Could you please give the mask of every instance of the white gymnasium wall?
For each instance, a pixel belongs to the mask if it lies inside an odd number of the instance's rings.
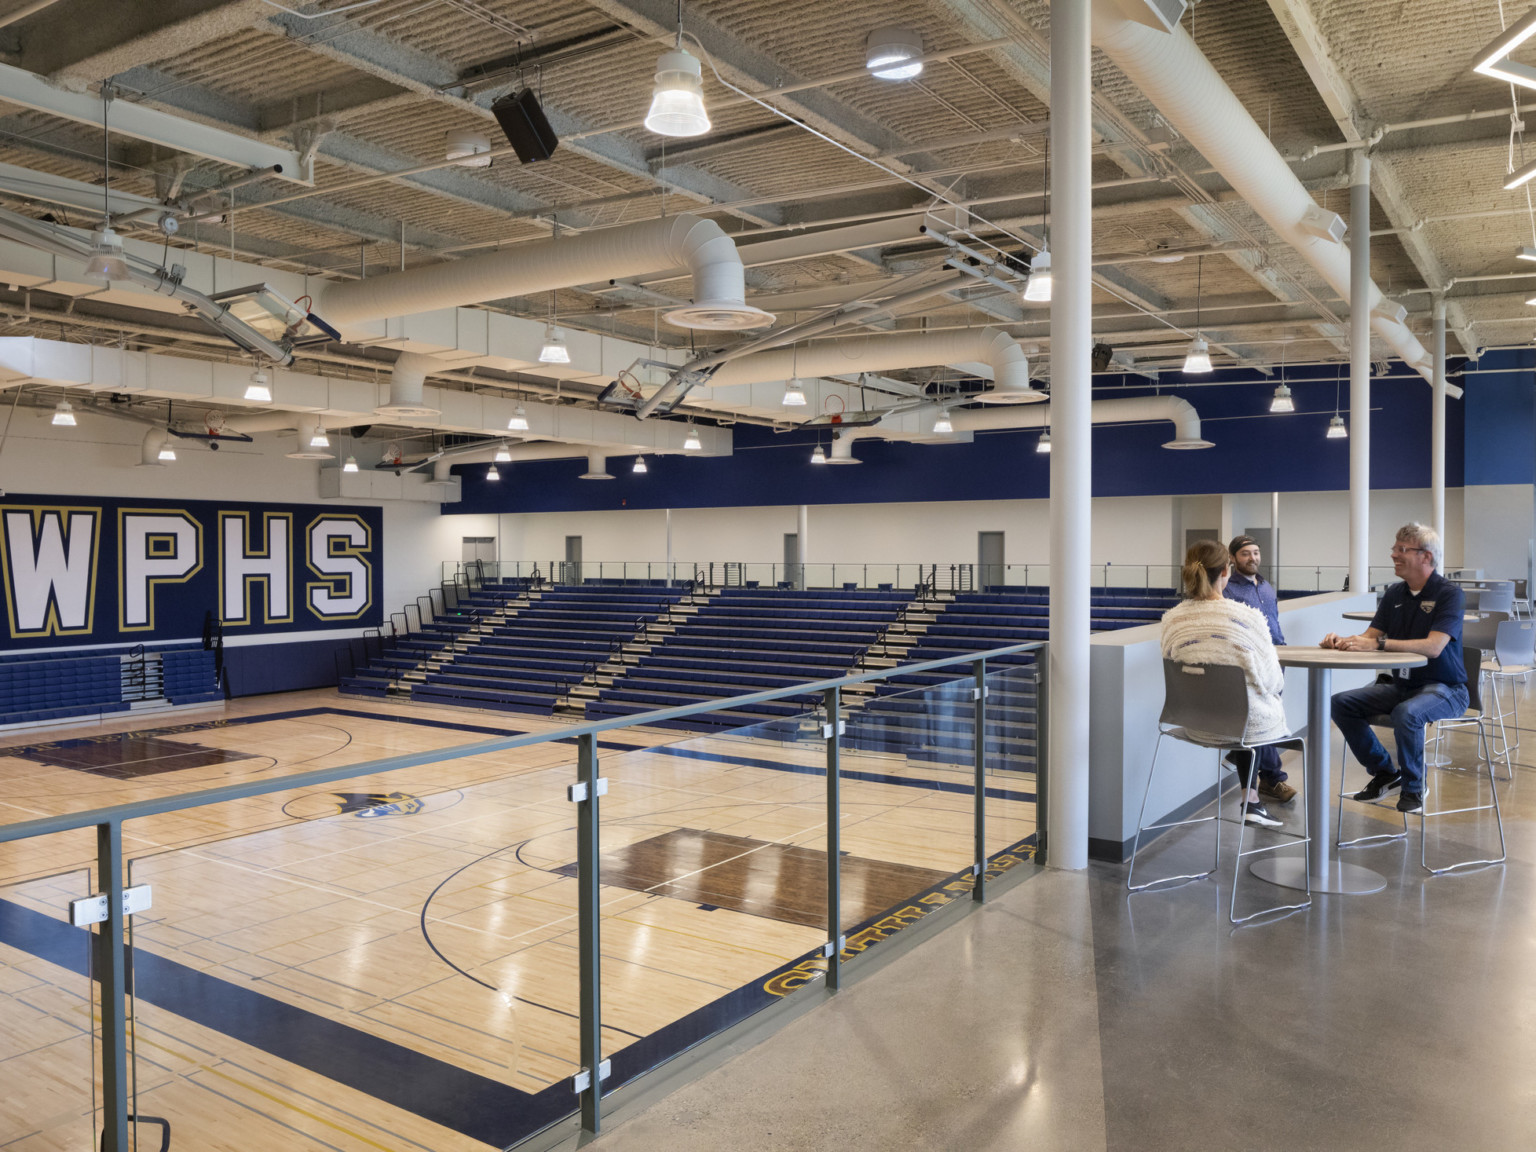
[[[829,505],[812,506],[809,512],[809,562],[863,564],[975,562],[980,531],[1004,531],[1006,560],[1009,564],[1048,563],[1048,502],[1039,500]],[[506,514],[499,517],[501,559],[543,562],[564,557],[564,537],[581,535],[584,561],[663,561],[666,553],[666,512],[638,509],[594,512]],[[673,556],[680,561],[783,562],[783,535],[798,530],[798,506],[672,510]],[[1094,508],[1094,563],[1164,563],[1171,512],[1170,502],[1162,496],[1096,500]]]
[[[1526,578],[1530,541],[1536,533],[1536,489],[1530,484],[1469,486],[1465,491],[1465,564],[1482,568],[1487,575],[1514,578]]]
[[[269,501],[320,505],[350,504],[382,507],[385,539],[384,611],[396,610],[439,582],[442,559],[459,559],[462,535],[496,535],[495,515],[442,517],[437,504],[403,501],[352,500],[322,501],[318,494],[318,475],[322,462],[287,459],[293,440],[260,433],[253,444],[223,444],[216,453],[195,441],[175,441],[178,460],[164,467],[138,467],[146,425],[77,410],[78,426],[58,429],[50,423],[51,411],[18,407],[6,429],[9,406],[0,401],[0,428],[6,428],[0,448],[0,488],[6,492],[70,496],[141,497],[147,499]]]
[[[808,560],[815,563],[970,562],[976,560],[978,531],[1003,531],[1008,564],[1049,563],[1047,500],[999,500],[989,501],[827,505],[811,507]],[[1199,496],[1098,498],[1093,501],[1092,564],[1174,565],[1182,559],[1184,530],[1199,527],[1233,533],[1270,524],[1270,493]],[[563,558],[565,535],[581,535],[585,561],[661,560],[665,558],[666,520],[663,510],[625,509],[597,512],[503,514],[498,517],[501,559],[543,562]],[[673,555],[679,561],[782,562],[783,534],[797,531],[797,506],[673,510]],[[1301,492],[1280,494],[1281,555],[1285,566],[1347,565],[1348,497],[1344,492]],[[1386,566],[1394,532],[1406,521],[1430,519],[1428,489],[1375,491],[1371,500],[1371,555],[1373,565]],[[1462,492],[1447,491],[1447,560],[1459,564],[1463,554]],[[1530,486],[1516,486],[1491,508],[1490,516],[1502,519],[1509,507],[1531,522]]]

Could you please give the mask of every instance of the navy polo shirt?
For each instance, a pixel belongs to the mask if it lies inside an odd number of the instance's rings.
[[[1466,600],[1461,588],[1434,571],[1416,597],[1411,593],[1406,582],[1395,583],[1386,590],[1370,626],[1390,639],[1424,639],[1433,631],[1443,633],[1451,638],[1438,656],[1430,658],[1426,666],[1406,670],[1406,678],[1410,686],[1433,682],[1457,685],[1466,683],[1461,641]]]
[[[1224,592],[1226,598],[1242,603],[1259,611],[1265,616],[1273,642],[1278,646],[1286,644],[1278,618],[1278,599],[1274,586],[1261,575],[1257,575],[1251,580],[1234,569]]]

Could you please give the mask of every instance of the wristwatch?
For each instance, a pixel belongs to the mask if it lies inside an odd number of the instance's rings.
[[[1377,638],[1377,651],[1386,651],[1385,647],[1387,638],[1384,635]]]

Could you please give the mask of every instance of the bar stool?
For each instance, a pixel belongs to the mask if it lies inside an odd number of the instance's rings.
[[[1519,693],[1514,681],[1525,684],[1536,665],[1536,622],[1509,620],[1500,623],[1495,633],[1494,660],[1483,662],[1482,671],[1491,677],[1494,703],[1506,763],[1512,768],[1512,754],[1520,748],[1518,703]],[[1510,685],[1510,701],[1507,709],[1499,695],[1499,687],[1502,682]],[[1505,717],[1510,717],[1516,735],[1512,743],[1508,740]]]
[[[1127,881],[1127,891],[1138,892],[1166,883],[1207,878],[1220,870],[1220,805],[1225,753],[1273,746],[1304,751],[1305,741],[1299,734],[1257,744],[1245,743],[1244,736],[1248,719],[1248,698],[1245,674],[1238,666],[1183,664],[1164,658],[1165,702],[1158,723],[1159,730],[1142,802]],[[1144,825],[1147,802],[1155,775],[1161,746],[1165,737],[1215,751],[1217,808],[1214,815],[1151,825]],[[1139,885],[1133,883],[1142,832],[1198,823],[1216,821],[1214,866],[1206,872],[1164,877]],[[1228,921],[1236,925],[1270,913],[1307,908],[1312,904],[1309,866],[1305,903],[1276,905],[1238,919],[1234,914],[1243,858],[1289,846],[1292,841],[1305,844],[1311,840],[1303,806],[1303,834],[1283,833],[1287,842],[1243,851],[1246,823],[1239,821],[1239,840]],[[1256,772],[1256,764],[1250,764],[1250,782]]]
[[[1463,646],[1463,657],[1470,703],[1461,717],[1440,721],[1437,726],[1437,739],[1441,731],[1462,727],[1476,727],[1478,731],[1480,758],[1487,769],[1492,801],[1488,804],[1460,808],[1431,811],[1426,786],[1423,810],[1419,813],[1421,840],[1421,867],[1434,876],[1465,868],[1503,863],[1507,855],[1501,812],[1498,802],[1492,732],[1486,727],[1492,718],[1485,714],[1482,705],[1480,677],[1475,674],[1482,664],[1482,650]],[[1455,814],[1481,811],[1491,809],[1495,812],[1501,851],[1498,858],[1465,860],[1432,869],[1427,862],[1426,819]],[[1336,846],[1342,848],[1407,839],[1409,818],[1403,813],[1403,832],[1372,835],[1347,841],[1337,839]],[[1344,798],[1348,793],[1343,788],[1348,749],[1347,743],[1341,753],[1339,811],[1335,827],[1341,824]],[[1390,715],[1381,714],[1370,718],[1367,722],[1374,727],[1393,727]],[[1426,784],[1431,766],[1426,758],[1425,766]],[[1377,802],[1373,806],[1385,808],[1385,803]]]

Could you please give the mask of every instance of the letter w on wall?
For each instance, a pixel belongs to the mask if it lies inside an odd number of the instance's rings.
[[[221,617],[226,624],[245,625],[255,623],[250,600],[252,583],[265,586],[264,624],[292,623],[291,564],[292,515],[285,513],[262,513],[264,546],[258,546],[250,537],[249,514],[242,512],[220,512],[220,565]]]
[[[4,562],[4,577],[10,630],[13,637],[90,634],[94,620],[96,559],[101,517],[99,509],[32,507],[6,510],[3,517],[4,545],[0,552]]]

